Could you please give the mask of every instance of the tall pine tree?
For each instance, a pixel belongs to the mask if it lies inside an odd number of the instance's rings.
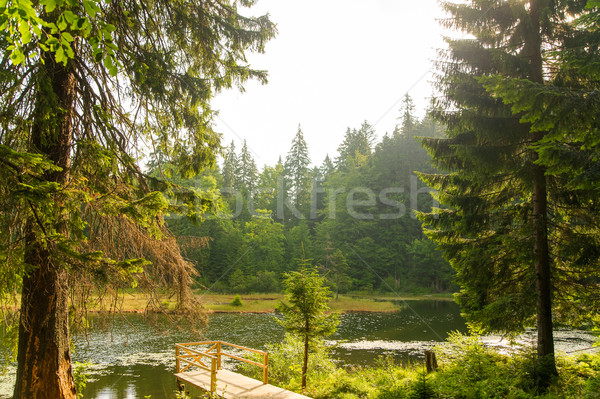
[[[239,161],[237,156],[235,152],[235,145],[233,141],[232,141],[226,152],[222,170],[223,182],[223,187],[228,189],[233,188],[240,188],[236,187],[238,171],[239,171]]]
[[[246,190],[251,196],[254,191],[257,181],[258,174],[258,170],[255,162],[253,157],[248,148],[246,140],[244,140],[238,159],[238,164],[237,177],[240,186]]]
[[[558,260],[563,249],[554,222],[559,204],[554,202],[553,193],[559,183],[547,175],[547,168],[539,162],[538,146],[547,136],[546,129],[536,129],[516,115],[499,99],[488,93],[482,83],[484,77],[493,75],[524,80],[539,85],[547,85],[550,66],[545,56],[569,29],[569,20],[583,9],[585,1],[554,1],[540,0],[524,1],[472,0],[464,3],[443,2],[443,7],[452,16],[446,22],[448,27],[458,29],[470,35],[467,39],[448,39],[449,48],[445,58],[438,62],[440,97],[436,108],[448,110],[434,112],[435,117],[447,126],[448,139],[427,138],[423,142],[433,156],[435,164],[449,173],[424,176],[430,185],[439,190],[441,200],[449,209],[423,216],[430,237],[437,241],[458,273],[458,280],[462,288],[458,299],[471,324],[484,330],[517,332],[534,323],[537,328],[537,353],[536,384],[543,389],[557,373],[554,354],[553,323],[553,304],[562,281]]]
[[[401,113],[402,113],[401,120],[401,128],[394,130],[402,134],[407,135],[413,130],[416,122],[414,115],[414,104],[411,96],[407,92],[402,102]]]
[[[499,75],[483,78],[486,89],[511,107],[513,113],[531,124],[533,130],[546,131],[544,138],[536,147],[539,158],[538,162],[546,168],[546,174],[554,185],[549,195],[554,206],[550,214],[554,230],[551,240],[555,266],[554,276],[559,282],[554,293],[554,318],[562,323],[587,326],[599,324],[597,305],[600,301],[600,236],[597,223],[600,206],[598,195],[600,184],[598,177],[598,163],[600,159],[600,145],[598,139],[600,124],[597,116],[600,112],[600,62],[600,2],[588,0],[587,10],[563,28],[569,33],[555,39],[556,50],[548,53],[547,81],[542,84],[525,79],[518,79]]]
[[[346,167],[347,163],[355,161],[361,157],[370,156],[375,139],[375,132],[372,126],[365,120],[359,129],[352,129],[348,128],[344,137],[344,140],[338,148],[339,155],[335,161],[336,166],[338,169]]]
[[[298,130],[292,142],[291,147],[286,157],[284,165],[284,174],[287,181],[286,187],[288,191],[288,195],[291,203],[297,207],[306,204],[310,190],[310,159],[307,145],[300,126],[298,126]]]
[[[154,144],[154,152],[164,154],[186,178],[213,164],[220,137],[211,129],[212,113],[209,102],[217,91],[255,79],[265,82],[266,73],[250,68],[245,61],[248,51],[263,51],[265,42],[274,36],[275,28],[267,16],[251,18],[238,14],[238,5],[251,5],[253,1],[108,1],[92,0],[52,1],[8,1],[0,2],[0,46],[2,50],[0,81],[0,177],[1,230],[11,232],[0,237],[0,267],[22,283],[19,337],[17,379],[13,398],[76,398],[70,355],[68,291],[71,282],[86,279],[98,284],[114,277],[121,286],[141,273],[146,281],[157,279],[168,285],[189,282],[189,270],[163,228],[161,214],[173,209],[160,193],[168,188],[145,175],[135,161],[141,142]],[[190,215],[210,201],[196,201],[190,190],[176,194],[187,204]],[[154,264],[141,260],[153,249],[156,256]]]

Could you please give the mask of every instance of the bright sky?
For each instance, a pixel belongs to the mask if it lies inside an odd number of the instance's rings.
[[[251,10],[243,9],[242,14],[261,15],[267,12],[277,25],[279,34],[267,45],[265,55],[250,55],[249,60],[253,68],[269,70],[269,83],[264,86],[254,82],[247,84],[245,93],[234,90],[220,94],[213,103],[214,108],[220,110],[215,129],[223,135],[223,145],[228,146],[233,139],[239,152],[242,141],[246,139],[259,167],[275,164],[280,154],[284,160],[300,124],[309,148],[313,164],[320,165],[327,154],[334,157],[348,127],[358,128],[365,119],[374,126],[379,137],[392,132],[397,122],[402,98],[407,91],[414,99],[417,115],[422,116],[431,96],[432,62],[436,55],[436,50],[442,47],[441,29],[436,19],[442,15],[436,0],[260,0]]]

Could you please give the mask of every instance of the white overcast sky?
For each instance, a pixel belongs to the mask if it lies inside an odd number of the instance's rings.
[[[275,164],[280,155],[284,160],[299,124],[309,147],[312,163],[319,166],[326,155],[334,157],[348,127],[358,128],[365,119],[375,127],[378,137],[391,133],[396,125],[402,98],[407,91],[414,99],[417,115],[422,116],[431,96],[432,61],[436,56],[436,50],[444,46],[438,20],[442,15],[436,0],[260,0],[255,7],[240,10],[246,15],[261,15],[267,12],[277,25],[278,36],[268,43],[265,55],[250,55],[249,60],[253,68],[269,70],[269,84],[263,85],[253,82],[248,83],[244,94],[235,89],[219,94],[212,104],[220,112],[215,121],[215,129],[224,136],[222,142],[225,147],[233,140],[239,152],[242,141],[246,139],[259,167]]]

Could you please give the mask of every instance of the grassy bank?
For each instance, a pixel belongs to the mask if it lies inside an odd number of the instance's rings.
[[[448,398],[475,399],[509,398],[513,399],[542,398],[546,399],[571,398],[585,399],[600,398],[600,355],[596,353],[573,356],[558,356],[559,377],[555,379],[545,393],[537,391],[534,383],[535,373],[533,351],[527,350],[510,355],[502,354],[491,348],[484,347],[476,338],[453,333],[448,342],[435,349],[439,364],[438,372],[425,374],[422,362],[406,365],[395,364],[391,358],[381,358],[375,367],[340,368],[329,356],[327,349],[322,346],[314,349],[309,360],[308,389],[303,393],[315,399],[436,399]],[[300,366],[302,361],[303,343],[287,336],[285,342],[269,346],[270,383],[300,393]],[[256,378],[260,378],[260,369],[247,367],[244,371]]]
[[[452,300],[452,296],[448,294],[428,295],[420,295],[386,296],[382,295],[370,296],[363,294],[352,294],[348,295],[340,295],[338,300],[332,299],[330,303],[332,310],[343,312],[390,312],[399,310],[402,306],[401,301],[436,299],[434,300]],[[236,295],[230,294],[218,294],[195,292],[196,298],[200,300],[209,311],[217,312],[260,313],[273,312],[277,306],[283,299],[283,294],[255,294],[241,295],[241,306],[231,305]],[[144,293],[133,291],[129,291],[121,295],[115,303],[113,298],[108,297],[100,298],[96,297],[91,300],[88,310],[97,312],[115,307],[121,311],[128,312],[143,312],[147,309],[148,299]],[[162,311],[170,311],[176,308],[175,297],[162,296],[157,299],[158,309]]]

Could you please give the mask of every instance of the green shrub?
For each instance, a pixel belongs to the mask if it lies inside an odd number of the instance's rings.
[[[410,390],[407,396],[408,399],[432,399],[438,397],[430,382],[429,381],[425,372],[421,372],[419,375],[418,380],[411,385]]]
[[[232,306],[239,307],[243,306],[240,295],[236,295],[230,304]]]
[[[396,365],[391,357],[378,359],[374,367],[355,367],[347,369],[336,367],[329,355],[329,349],[321,342],[310,358],[308,389],[303,393],[315,399],[419,399],[423,398],[458,399],[490,399],[495,398],[518,399],[600,399],[600,354],[583,354],[576,357],[556,357],[560,376],[543,396],[535,392],[532,382],[535,369],[535,359],[533,350],[524,350],[507,356],[482,345],[476,337],[468,337],[458,334],[452,334],[447,345],[436,348],[440,366],[437,373],[424,374],[422,364],[405,366]],[[284,342],[269,346],[270,358],[270,380],[273,384],[300,392],[300,374],[302,358],[302,342],[288,335]],[[254,378],[261,379],[261,369],[249,365],[248,370],[254,373]]]
[[[77,394],[77,398],[79,399],[83,398],[83,391],[87,385],[88,379],[87,369],[89,368],[91,364],[86,362],[85,363],[75,362],[73,365],[73,373],[74,383],[76,388]]]
[[[441,371],[435,375],[436,390],[444,397],[456,397],[468,399],[491,398],[520,398],[531,397],[531,393],[525,389],[527,378],[525,371],[525,362],[523,357],[518,355],[511,356],[503,355],[492,349],[483,346],[477,337],[467,336],[454,332],[448,339],[448,344],[437,348],[440,358]]]
[[[283,342],[274,344],[270,344],[266,346],[266,350],[269,354],[269,380],[272,384],[292,390],[299,389],[301,384],[301,373],[302,367],[304,346],[302,341],[290,334],[286,334]],[[322,340],[315,339],[312,348],[309,358],[308,371],[308,381],[311,383],[324,380],[330,374],[335,372],[336,367],[333,361],[330,357],[330,349],[326,346]],[[242,373],[256,379],[262,379],[262,369],[245,363],[239,367]],[[262,356],[258,355],[260,359],[257,357],[252,360],[258,361],[262,361]]]

